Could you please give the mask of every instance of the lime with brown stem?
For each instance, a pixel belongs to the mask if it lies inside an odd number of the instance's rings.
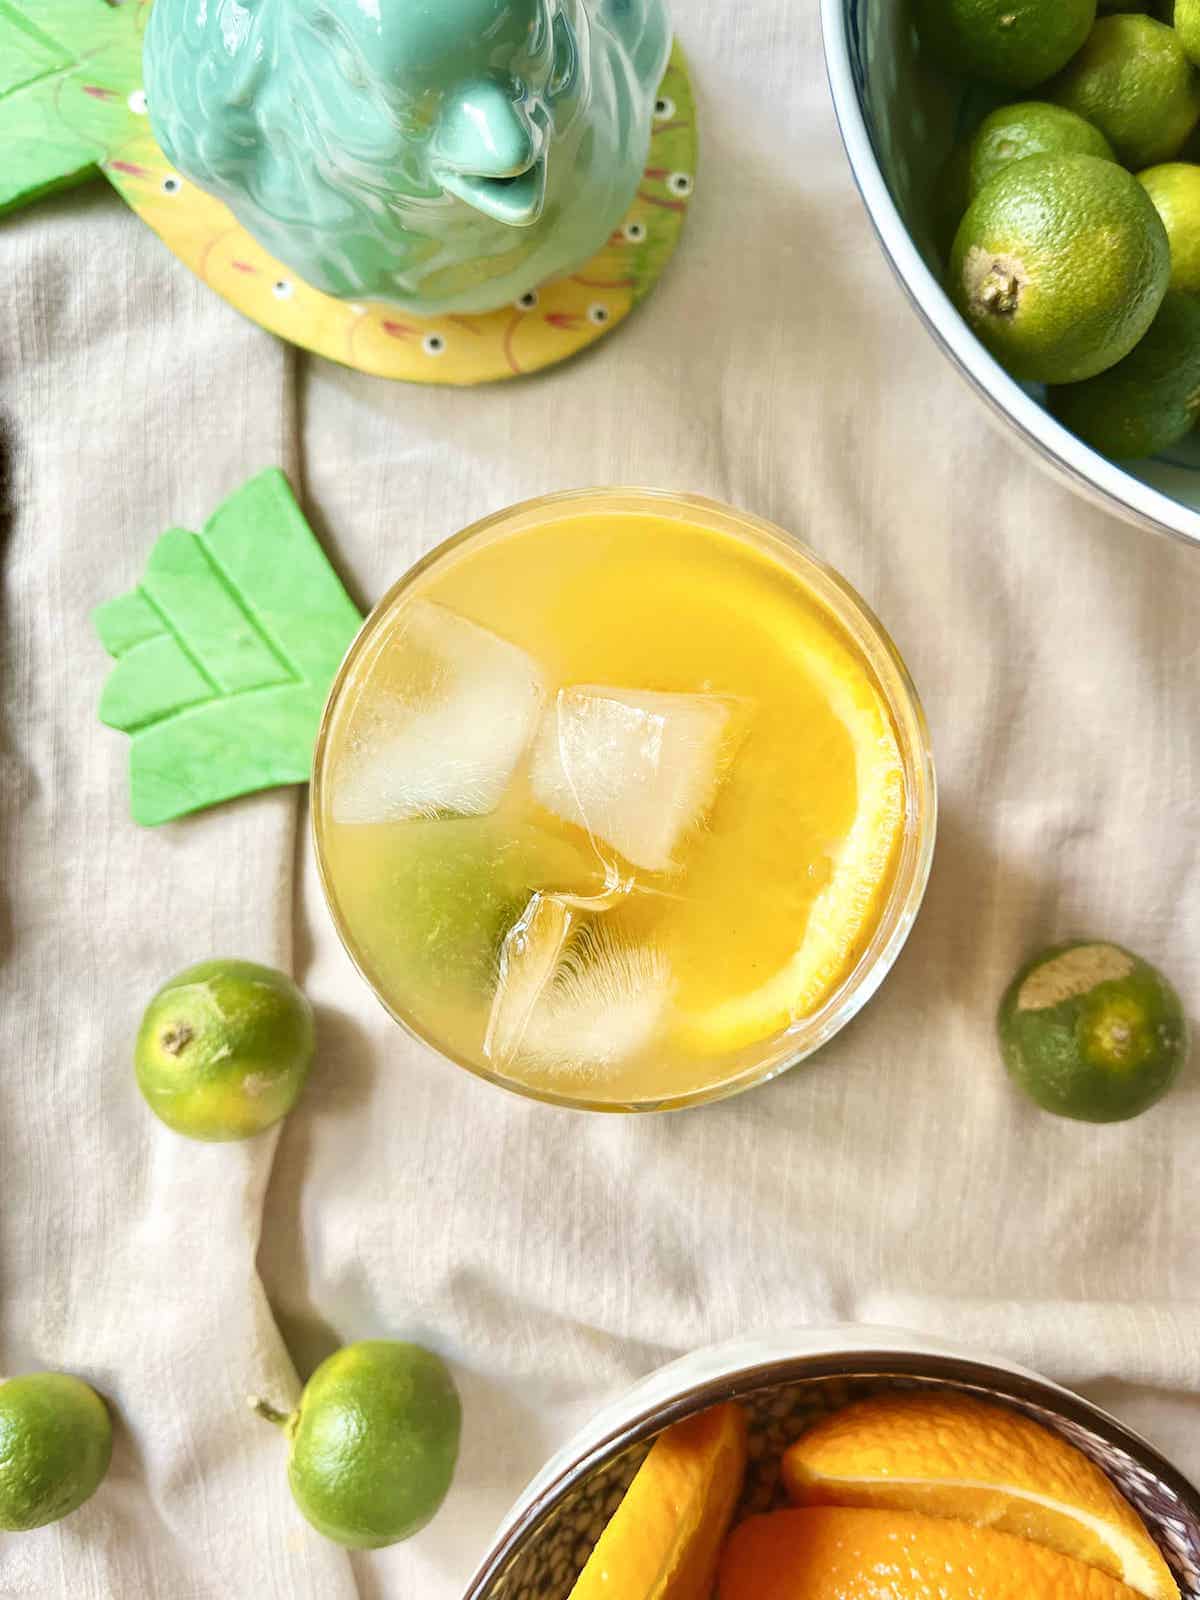
[[[327,1537],[349,1548],[379,1548],[411,1537],[433,1517],[450,1487],[457,1458],[461,1424],[460,1400],[448,1368],[437,1354],[416,1344],[388,1340],[366,1340],[343,1347],[321,1363],[306,1384],[294,1412],[286,1413],[256,1396],[249,1403],[257,1415],[280,1426],[288,1442],[288,1479],[295,1502],[308,1521]]]
[[[956,305],[977,336],[1013,376],[1030,381],[1070,383],[1096,375],[1126,356],[1148,330],[1166,292],[1170,273],[1170,253],[1165,228],[1147,193],[1132,175],[1108,159],[1082,154],[1031,156],[1005,167],[972,201],[955,235],[947,286]]]
[[[250,1137],[272,1126],[292,1109],[305,1084],[315,1050],[314,1022],[310,1003],[291,979],[273,968],[241,960],[212,960],[184,969],[159,990],[145,1011],[135,1045],[135,1071],[141,1092],[156,1115],[176,1132],[201,1141],[230,1141]]]
[[[1146,1110],[1165,1094],[1184,1064],[1188,1049],[1188,1031],[1182,1004],[1174,988],[1157,969],[1128,950],[1107,942],[1073,941],[1043,951],[1020,967],[1003,997],[997,1019],[1003,1061],[1012,1077],[1042,1108],[1068,1118],[1103,1123],[1129,1119]]]

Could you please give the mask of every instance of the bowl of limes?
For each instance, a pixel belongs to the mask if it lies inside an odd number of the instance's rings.
[[[1089,498],[1129,520],[1200,544],[1200,0],[821,0],[825,55],[835,109],[854,176],[886,255],[927,328],[985,403],[1048,465]]]

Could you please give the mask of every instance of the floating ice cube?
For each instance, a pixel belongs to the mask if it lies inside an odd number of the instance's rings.
[[[594,840],[604,840],[635,865],[659,872],[672,869],[681,837],[699,822],[712,803],[723,772],[726,740],[733,712],[730,702],[710,695],[629,690],[587,685],[560,690],[544,717],[532,753],[532,788],[538,802],[558,817],[584,827]]]
[[[484,1042],[484,1054],[500,1063],[510,1061],[517,1052],[536,1006],[552,980],[575,917],[562,898],[537,892],[506,936],[500,952],[499,975]]]
[[[343,823],[377,823],[438,814],[481,815],[496,809],[534,733],[546,695],[537,663],[518,647],[439,604],[418,600],[409,607],[401,636],[391,648],[413,653],[415,687],[411,698],[396,698],[371,711],[355,731],[354,746],[344,760],[333,799],[333,820]]]
[[[670,996],[670,975],[664,956],[651,945],[631,943],[599,919],[580,924],[571,908],[552,896],[535,895],[506,942],[484,1050],[500,1068],[516,1063],[560,1074],[593,1075],[618,1068],[651,1041],[661,1024]]]

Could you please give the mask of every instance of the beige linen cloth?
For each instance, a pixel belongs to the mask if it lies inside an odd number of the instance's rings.
[[[505,1509],[544,1458],[604,1399],[664,1360],[707,1342],[794,1323],[850,1319],[904,1324],[989,1347],[1083,1390],[1200,1476],[1200,1068],[1152,1113],[1122,1127],[1092,1128],[1044,1116],[1010,1088],[997,1062],[991,1018],[1000,989],[1029,948],[1078,931],[1101,933],[1161,961],[1194,1006],[1200,991],[1200,554],[1111,521],[1047,478],[989,425],[907,308],[876,249],[835,137],[812,2],[675,3],[704,110],[701,176],[682,253],[648,307],[586,358],[540,378],[465,393],[389,385],[298,355],[247,323],[194,279],[101,184],[0,223],[0,326],[8,467],[0,728],[0,1372],[59,1366],[89,1377],[111,1400],[118,1423],[114,1467],[100,1494],[58,1527],[0,1541],[2,1600],[455,1600]],[[274,462],[288,470],[329,553],[363,605],[435,542],[484,512],[551,489],[616,481],[683,487],[747,506],[805,537],[858,586],[895,635],[923,692],[940,765],[944,819],[927,904],[898,966],[869,1010],[813,1063],[727,1105],[656,1119],[588,1118],[525,1103],[461,1074],[401,1036],[356,977],[333,935],[313,873],[303,794],[279,791],[148,832],[127,815],[125,741],[96,722],[105,661],[88,612],[137,579],[153,537],[173,522],[193,526],[246,476]],[[251,1390],[285,1400],[334,1343],[379,1334],[427,1340],[452,1361],[466,1407],[461,1466],[442,1515],[408,1545],[351,1557],[313,1533],[289,1504],[282,1441],[243,1406]],[[278,1136],[212,1148],[176,1139],[141,1105],[131,1071],[131,1041],[145,999],[176,968],[218,953],[290,967],[319,1008],[320,1056],[307,1096]]]

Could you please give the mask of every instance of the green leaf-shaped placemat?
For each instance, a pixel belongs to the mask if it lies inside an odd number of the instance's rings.
[[[319,718],[332,678],[361,620],[298,507],[283,473],[272,468],[251,479],[222,504],[198,534],[174,527],[157,540],[138,588],[98,608],[93,618],[102,643],[117,661],[101,692],[100,720],[130,735],[131,807],[135,821],[150,826],[264,787],[308,781]]]
[[[138,131],[142,118],[130,99],[140,91],[140,46],[148,6],[144,0],[124,0],[124,4],[107,4],[102,0],[0,0],[0,214],[52,191],[84,181],[104,157]]]

